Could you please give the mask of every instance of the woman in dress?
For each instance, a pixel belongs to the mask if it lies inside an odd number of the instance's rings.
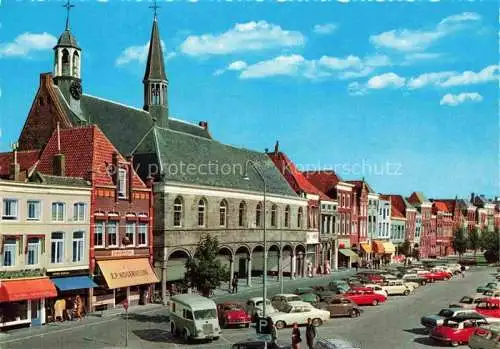
[[[293,323],[292,334],[292,349],[300,349],[301,335],[300,330],[297,323]]]

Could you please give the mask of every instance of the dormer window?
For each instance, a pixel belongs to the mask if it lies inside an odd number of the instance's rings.
[[[122,199],[126,199],[127,197],[127,170],[124,168],[119,168],[118,173],[118,184],[117,182],[118,188],[118,197]]]

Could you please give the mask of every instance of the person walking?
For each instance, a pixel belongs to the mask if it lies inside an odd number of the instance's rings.
[[[232,282],[232,293],[235,294],[237,293],[238,287],[238,280],[236,276],[234,276]]]
[[[309,349],[313,349],[315,340],[317,334],[316,332],[316,328],[312,323],[311,317],[307,319],[306,332],[306,340],[308,348]]]
[[[461,273],[463,279],[465,277],[465,273],[464,273],[466,268],[465,267],[464,265],[461,265],[460,269],[460,273]]]
[[[275,326],[274,322],[271,322],[271,343],[277,346],[277,341],[278,337],[277,330]]]
[[[293,323],[292,334],[292,349],[300,349],[300,344],[302,341],[301,337],[300,330],[297,323]]]

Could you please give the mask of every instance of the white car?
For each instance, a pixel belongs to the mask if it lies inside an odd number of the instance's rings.
[[[263,316],[263,297],[253,297],[249,299],[248,298],[246,309],[247,313],[251,316],[254,321],[257,316],[259,317]],[[272,305],[270,300],[266,298],[266,315],[271,314],[277,312],[277,311]]]
[[[410,281],[400,280],[403,281],[404,285],[408,287],[411,290],[409,291],[413,291],[420,286],[420,284],[416,282]]]
[[[271,301],[272,305],[275,309],[280,310],[287,304],[292,301],[302,301],[301,297],[295,294],[278,294],[271,297]]]
[[[375,293],[382,295],[386,297],[388,296],[387,291],[383,289],[380,285],[376,284],[365,284],[364,287],[372,288],[374,290],[374,294]]]
[[[283,312],[277,312],[269,315],[271,318],[277,329],[282,329],[295,323],[302,325],[307,323],[307,319],[311,317],[313,325],[319,326],[330,319],[330,312],[325,310],[315,308],[308,303],[301,301],[292,301],[285,307]]]
[[[411,292],[410,288],[406,286],[402,280],[386,280],[381,286],[387,293],[389,295],[403,295],[408,296]]]

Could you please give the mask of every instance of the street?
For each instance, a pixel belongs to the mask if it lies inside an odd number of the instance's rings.
[[[436,313],[442,308],[465,295],[471,294],[476,287],[489,279],[493,269],[483,268],[466,273],[466,279],[455,278],[447,282],[438,282],[434,285],[421,287],[416,290],[415,294],[407,297],[390,297],[388,302],[376,307],[364,307],[364,312],[361,317],[353,319],[347,318],[335,318],[318,328],[318,335],[325,338],[338,337],[349,340],[362,348],[373,349],[413,349],[437,347],[421,329],[420,320],[421,315]],[[30,333],[30,329],[20,330],[11,334],[0,335],[0,349],[41,349],[45,348],[102,349],[121,348],[125,347],[125,320],[122,316],[107,317],[92,322],[84,320],[59,329],[51,330],[42,335]],[[218,341],[205,343],[183,344],[178,338],[173,342],[168,330],[167,313],[164,308],[154,307],[146,312],[129,314],[129,334],[128,347],[133,349],[178,348],[201,348],[216,349],[230,348],[230,344],[255,336],[255,329],[225,329],[223,335]],[[216,297],[216,301],[231,298],[245,300],[251,296],[260,294],[260,290],[256,289],[239,296]],[[290,344],[290,328],[279,331],[279,343]],[[307,279],[300,285],[328,283],[327,279]],[[268,296],[279,292],[277,283],[273,282]],[[289,282],[285,288],[285,292],[292,291],[297,283]]]

